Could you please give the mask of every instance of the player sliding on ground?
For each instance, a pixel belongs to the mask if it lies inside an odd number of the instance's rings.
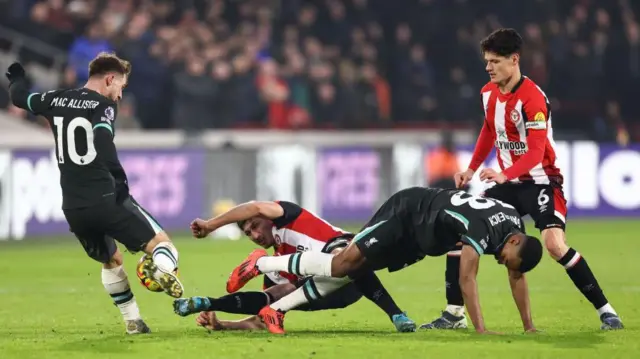
[[[265,275],[265,292],[234,293],[238,290],[227,286],[227,291],[232,294],[220,298],[196,297],[175,300],[174,311],[178,314],[184,316],[202,311],[223,311],[229,313],[256,315],[265,306],[271,305],[282,313],[293,309],[311,311],[343,308],[358,301],[363,295],[372,301],[387,314],[398,331],[403,332],[415,332],[416,326],[396,304],[373,271],[366,272],[351,284],[341,279],[322,277],[310,277],[302,278],[288,273],[275,271]],[[337,253],[349,245],[354,235],[334,226],[294,203],[284,201],[272,202],[255,201],[242,204],[208,221],[197,219],[192,223],[193,236],[201,239],[218,228],[231,223],[236,223],[253,242],[266,249],[273,248],[276,256],[282,256],[297,253],[313,252],[331,254]],[[254,317],[241,321],[244,329],[255,329],[257,325]],[[293,291],[299,292],[301,296],[288,296]],[[233,322],[236,329],[239,322]]]
[[[534,268],[540,260],[542,253],[541,243],[535,238],[524,234],[521,220],[516,210],[511,206],[495,200],[473,196],[463,191],[415,187],[400,191],[389,198],[378,210],[347,248],[335,255],[318,252],[307,252],[290,255],[268,257],[265,250],[256,250],[231,273],[227,285],[230,291],[239,290],[250,280],[262,273],[285,271],[299,275],[312,275],[339,278],[343,280],[356,279],[365,273],[386,268],[391,272],[397,271],[421,260],[426,256],[442,256],[457,246],[462,245],[461,263],[459,280],[470,316],[477,332],[490,333],[485,326],[480,307],[476,278],[480,254],[490,254],[507,267],[513,296],[519,310],[525,331],[535,331],[530,312],[528,291],[524,273]],[[259,315],[272,333],[283,333],[283,314],[273,305],[261,309]],[[300,295],[296,291],[288,296]]]
[[[63,199],[62,208],[71,230],[79,240],[89,257],[103,264],[101,277],[104,286],[121,312],[129,334],[148,333],[149,329],[142,319],[123,266],[123,258],[114,241],[114,237],[132,252],[143,251],[152,258],[144,269],[146,276],[156,279],[166,293],[174,297],[180,297],[184,289],[174,273],[177,269],[178,252],[166,234],[152,216],[138,204],[129,193],[126,174],[119,161],[114,143],[114,125],[117,115],[117,103],[121,98],[131,70],[130,64],[112,54],[101,53],[89,63],[89,78],[84,87],[72,89],[54,90],[44,93],[29,93],[24,68],[18,63],[11,64],[6,74],[10,82],[10,94],[14,105],[46,118],[54,135]]]
[[[481,90],[485,119],[471,162],[467,170],[455,175],[456,184],[460,189],[469,182],[495,145],[498,162],[502,172],[498,173],[492,169],[483,169],[480,173],[480,180],[497,184],[485,192],[486,196],[499,199],[514,206],[521,216],[529,214],[540,231],[543,242],[552,258],[562,266],[574,284],[596,309],[601,321],[601,330],[622,329],[623,325],[614,308],[610,305],[586,260],[579,252],[567,245],[565,234],[567,208],[562,189],[563,177],[556,163],[555,143],[553,139],[550,104],[544,92],[530,79],[522,75],[519,64],[522,42],[520,35],[513,29],[498,29],[480,43],[490,80]],[[465,326],[464,303],[457,280],[460,265],[459,251],[448,254],[446,268],[446,294],[448,305],[442,316],[431,323],[425,324],[421,328],[453,329]]]

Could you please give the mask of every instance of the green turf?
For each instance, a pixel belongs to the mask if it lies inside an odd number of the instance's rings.
[[[640,225],[631,221],[611,221],[571,222],[568,234],[571,242],[589,261],[606,293],[625,321],[626,329],[620,332],[601,332],[595,310],[581,296],[560,267],[547,257],[529,277],[534,321],[543,334],[521,335],[521,324],[510,294],[505,271],[489,257],[484,258],[480,272],[480,295],[487,325],[490,329],[505,332],[504,336],[486,337],[463,331],[451,332],[421,331],[417,333],[398,334],[383,313],[364,299],[348,309],[311,313],[290,312],[285,322],[288,335],[281,337],[255,332],[208,332],[194,325],[194,317],[182,318],[172,313],[172,299],[163,294],[149,292],[133,281],[135,293],[144,318],[154,331],[153,335],[132,337],[125,335],[119,312],[111,303],[101,284],[99,266],[86,258],[80,246],[70,238],[54,240],[0,243],[0,358],[261,358],[336,358],[455,357],[479,358],[596,357],[604,356],[625,358],[640,357],[639,313],[640,293],[637,235]],[[224,281],[231,270],[252,248],[248,241],[219,241],[178,238],[181,276],[188,295],[224,295]],[[394,275],[380,271],[381,278],[402,308],[418,323],[429,321],[438,315],[444,304],[444,258],[429,258]],[[129,277],[135,279],[133,268],[138,257],[125,254]],[[256,280],[248,289],[258,289],[260,280]],[[239,317],[220,314],[222,319]]]

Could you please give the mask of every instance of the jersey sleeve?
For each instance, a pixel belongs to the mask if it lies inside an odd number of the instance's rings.
[[[444,210],[445,219],[442,223],[447,227],[447,231],[452,231],[458,234],[463,245],[469,245],[480,255],[487,253],[492,253],[489,240],[490,236],[486,223],[478,219],[468,218],[461,213],[450,210]]]
[[[503,173],[509,180],[520,177],[532,169],[543,160],[547,134],[549,110],[549,106],[544,95],[540,92],[536,90],[531,90],[531,93],[523,103],[522,111],[525,123],[527,150],[525,154],[510,167],[504,170]]]
[[[51,104],[53,100],[61,90],[53,90],[42,93],[30,93],[28,90],[26,79],[19,79],[10,86],[10,92],[12,103],[18,107],[27,110],[36,115],[44,115],[51,108]]]
[[[482,128],[478,137],[470,163],[468,168],[475,172],[482,164],[486,159],[491,151],[495,140],[495,133],[490,127],[487,119],[485,114],[485,117]],[[487,91],[487,86],[485,85],[480,93]],[[484,101],[482,101],[481,106],[485,107]]]
[[[111,103],[102,103],[97,106],[92,115],[91,121],[94,134],[94,144],[97,154],[97,158],[105,164],[116,181],[116,188],[119,198],[121,193],[128,193],[127,180],[125,172],[119,160],[114,142],[113,143],[114,136],[113,123],[115,122],[116,112],[115,104]]]
[[[487,157],[491,151],[493,144],[495,140],[495,133],[490,129],[486,119],[481,130],[475,146],[471,161],[468,168],[475,172],[480,167]]]
[[[283,201],[275,201],[284,209],[284,214],[280,217],[273,220],[274,225],[278,228],[282,228],[286,226],[294,221],[300,216],[302,212],[302,208],[296,204],[291,202]]]

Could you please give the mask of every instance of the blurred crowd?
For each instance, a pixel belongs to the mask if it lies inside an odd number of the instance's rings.
[[[366,128],[422,126],[480,126],[483,120],[478,91],[488,79],[479,52],[479,41],[496,27],[516,27],[524,37],[523,72],[537,82],[553,102],[554,128],[564,135],[619,142],[640,141],[640,107],[634,104],[636,89],[640,87],[640,0],[397,0],[107,0],[0,0],[4,25],[30,36],[39,38],[67,52],[67,64],[60,77],[60,87],[83,85],[89,60],[100,51],[113,51],[132,62],[134,71],[119,111],[123,126],[150,128],[179,128],[196,131],[206,128],[264,127],[281,129],[314,128]],[[20,59],[38,61],[37,56],[23,53]],[[0,106],[6,106],[6,94],[0,94]]]

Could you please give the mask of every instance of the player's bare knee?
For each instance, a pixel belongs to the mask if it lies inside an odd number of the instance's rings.
[[[123,263],[123,258],[121,253],[118,249],[113,255],[109,260],[109,261],[103,264],[103,268],[108,269],[115,268],[122,265]]]
[[[333,257],[332,263],[331,270],[332,277],[341,278],[346,276],[358,269],[358,268],[362,263],[362,257],[361,253],[356,245],[351,245],[345,249],[341,251]]]
[[[565,241],[564,232],[559,228],[549,228],[551,229],[546,229],[542,232],[542,236],[544,243],[545,247],[552,258],[556,260],[560,259],[568,252],[569,248]]]
[[[153,251],[156,246],[161,243],[172,242],[166,233],[167,232],[160,232],[155,235],[147,244],[144,249],[143,249],[145,253],[150,254],[152,254]]]

